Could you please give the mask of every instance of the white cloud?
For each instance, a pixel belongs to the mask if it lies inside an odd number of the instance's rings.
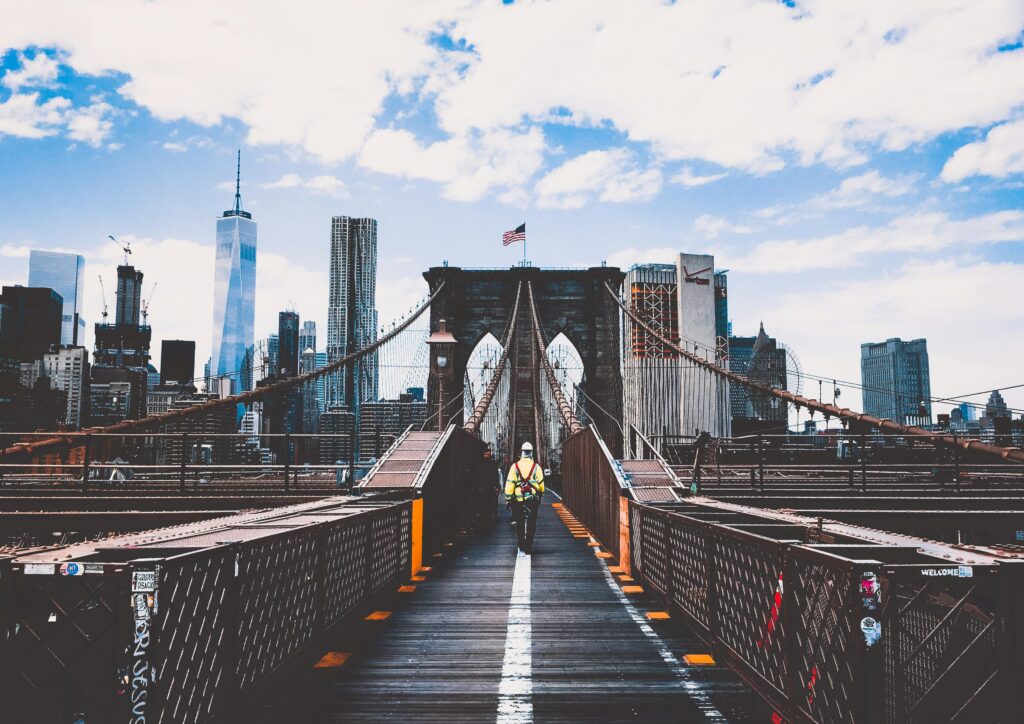
[[[174,152],[184,152],[188,150],[188,146],[186,144],[178,142],[166,142],[161,145],[166,150]]]
[[[67,98],[57,97],[41,102],[37,92],[27,94],[13,94],[5,101],[0,104],[0,139],[5,135],[34,139],[50,136],[57,134],[64,121],[65,112],[71,105]]]
[[[163,143],[162,147],[166,150],[174,152],[185,152],[191,148],[205,148],[213,145],[213,141],[209,137],[197,135],[180,140],[173,140]],[[176,130],[170,134],[173,139],[177,134]]]
[[[1024,265],[1011,263],[961,262],[945,259],[912,262],[864,280],[839,281],[791,293],[775,294],[759,299],[757,306],[733,305],[729,308],[739,330],[756,330],[759,320],[764,320],[767,332],[795,348],[806,371],[851,380],[859,379],[859,343],[899,336],[904,339],[927,338],[933,395],[956,395],[1008,383],[1006,360],[1024,356],[1024,338],[1006,331],[1024,327],[1024,309],[1015,304],[992,304],[993,299],[1014,299],[1024,275]],[[843,404],[860,409],[860,399],[844,399]],[[1024,406],[1024,394],[1019,394],[1013,405]],[[813,295],[814,304],[807,304],[808,295]]]
[[[747,234],[752,233],[753,229],[749,226],[740,224],[735,224],[725,219],[707,214],[699,216],[694,222],[693,227],[694,232],[708,239],[713,239],[718,237],[721,233],[734,234]]]
[[[306,188],[315,193],[336,198],[350,198],[351,195],[343,181],[332,175],[318,175],[308,180],[305,185]]]
[[[109,117],[115,113],[115,109],[109,104],[95,98],[90,105],[76,108],[67,113],[67,136],[73,140],[85,142],[93,147],[100,147],[109,136],[113,128],[113,123]]]
[[[257,184],[262,188],[267,189],[294,188],[301,186],[303,182],[301,177],[297,174],[293,173],[289,173],[284,175],[276,181],[261,184]]]
[[[991,129],[984,140],[971,143],[959,148],[945,164],[941,173],[942,179],[948,182],[958,182],[972,176],[983,175],[999,178],[1003,178],[1011,174],[1024,173],[1024,119],[997,126]]]
[[[342,180],[332,175],[319,175],[306,180],[296,173],[286,173],[275,181],[257,185],[262,189],[282,189],[303,188],[313,193],[338,198],[350,198],[350,193]]]
[[[894,198],[913,193],[917,179],[915,175],[903,175],[895,177],[886,177],[874,169],[862,174],[845,178],[837,189],[812,199],[810,205],[819,208],[848,208],[865,205],[875,196]]]
[[[20,6],[17,21],[0,26],[0,49],[55,48],[62,62],[84,75],[126,74],[119,93],[164,120],[188,120],[206,126],[237,118],[247,127],[249,144],[279,145],[332,163],[356,156],[369,169],[443,183],[446,197],[469,200],[529,185],[545,153],[539,127],[545,123],[613,130],[657,160],[689,159],[762,174],[792,163],[844,166],[865,162],[872,152],[900,150],[958,129],[990,126],[1013,117],[1024,103],[1024,50],[997,52],[1024,28],[1024,8],[1018,0],[917,0],[880,4],[807,0],[794,8],[769,0],[695,0],[688,2],[589,0],[503,4],[473,0],[346,2],[310,4],[262,3],[239,14],[233,7],[191,0],[170,4],[132,0],[58,1]],[[646,198],[662,182],[652,167],[607,189],[608,200]],[[418,137],[376,127],[392,99],[400,104],[399,120],[423,116],[438,122]],[[47,80],[53,61],[38,52],[30,62],[47,66],[17,72]],[[685,168],[673,181],[691,187],[712,181]],[[29,123],[19,135],[44,136],[46,125]],[[456,49],[434,41],[437,33],[449,33]],[[338,28],[360,28],[339,42]],[[561,203],[578,204],[578,194],[567,194]],[[401,151],[408,150],[411,169],[401,163]]]
[[[590,151],[570,159],[538,180],[535,187],[538,197],[538,205],[544,208],[574,209],[581,208],[595,194],[603,201],[612,202],[645,201],[653,197],[661,189],[662,177],[659,169],[638,170],[630,152],[622,147],[608,150]]]
[[[41,52],[30,58],[22,53],[18,54],[20,69],[8,70],[0,79],[0,84],[7,88],[14,93],[18,92],[24,87],[48,88],[54,84],[57,78],[59,67],[58,62]]]
[[[919,213],[898,217],[881,227],[862,226],[819,238],[770,240],[758,243],[750,251],[724,254],[721,264],[737,271],[762,273],[783,272],[802,272],[814,269],[836,269],[857,265],[870,260],[880,265],[879,255],[899,253],[928,254],[951,248],[962,248],[974,245],[1024,241],[1024,211],[1009,210],[956,220],[941,212]]]
[[[679,173],[671,177],[671,182],[679,184],[689,188],[702,186],[726,178],[728,174],[724,173],[705,175],[698,175],[694,173],[690,167],[684,167]]]
[[[367,169],[411,179],[424,179],[443,183],[445,198],[463,201],[477,200],[493,189],[511,189],[533,177],[542,164],[544,145],[543,134],[538,127],[523,133],[506,130],[498,130],[483,134],[469,134],[423,145],[408,130],[380,129],[370,136],[359,158],[360,165]]]

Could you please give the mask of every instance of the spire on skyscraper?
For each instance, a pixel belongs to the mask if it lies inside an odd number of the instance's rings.
[[[240,147],[237,152],[236,175],[236,184],[235,205],[234,210],[237,215],[241,210],[240,179]]]
[[[242,210],[240,188],[240,147],[237,152],[236,171],[236,186],[235,201],[233,209],[225,211],[223,217],[237,216],[247,218],[252,218],[251,213]]]

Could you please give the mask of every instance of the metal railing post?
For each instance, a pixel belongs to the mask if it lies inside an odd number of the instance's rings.
[[[758,479],[760,491],[764,493],[765,456],[765,445],[764,445],[762,433],[759,432],[757,440],[758,456]]]
[[[962,490],[961,485],[960,462],[959,445],[957,442],[957,436],[954,432],[954,445],[953,449],[954,467],[954,481],[958,494]]]
[[[81,487],[83,493],[87,491],[91,459],[91,437],[86,434],[83,449],[83,460],[81,476]]]
[[[866,492],[867,488],[867,448],[866,435],[862,433],[861,438],[860,460],[861,464],[861,477],[862,491]]]
[[[290,485],[289,481],[290,475],[291,451],[291,433],[285,433],[284,440],[284,490],[287,495],[290,491]]]
[[[181,436],[181,454],[179,478],[179,488],[181,493],[184,494],[186,489],[187,463],[189,454],[188,445],[188,434],[184,431]]]

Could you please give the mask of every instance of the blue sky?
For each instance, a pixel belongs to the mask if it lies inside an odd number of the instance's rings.
[[[895,336],[929,338],[934,392],[945,396],[1020,382],[1024,233],[1024,3],[1002,1],[889,3],[733,1],[667,3],[564,0],[549,2],[316,3],[249,6],[100,0],[89,5],[53,1],[6,12],[18,21],[0,26],[0,283],[25,283],[28,248],[75,250],[87,256],[86,310],[91,323],[100,311],[99,273],[111,284],[119,253],[106,235],[133,240],[135,262],[158,286],[150,314],[157,338],[195,338],[202,358],[209,350],[214,219],[232,203],[235,148],[243,148],[243,201],[259,224],[257,335],[271,332],[278,310],[290,305],[322,326],[326,315],[326,268],[331,214],[369,215],[379,219],[381,319],[407,309],[424,291],[420,271],[445,259],[466,266],[502,266],[516,262],[522,249],[500,247],[500,232],[526,220],[530,258],[541,267],[670,260],[673,251],[714,252],[719,268],[729,268],[733,331],[752,335],[759,323],[795,349],[807,371],[856,380],[860,342]],[[1024,409],[1024,394],[1007,393],[1009,402]]]

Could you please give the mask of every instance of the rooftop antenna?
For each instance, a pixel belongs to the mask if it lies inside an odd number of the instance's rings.
[[[128,258],[131,253],[130,245],[130,241],[122,244],[122,249],[124,253],[124,265],[128,266]],[[109,238],[116,243],[121,243],[112,235],[108,235],[108,239]]]
[[[102,278],[102,275],[99,275],[99,279],[103,304],[103,308],[102,315],[103,323],[105,324],[108,317],[108,309],[106,300],[105,295],[105,291]]]
[[[236,184],[235,205],[234,210],[237,215],[241,210],[240,181],[240,147],[237,152],[236,175]]]

